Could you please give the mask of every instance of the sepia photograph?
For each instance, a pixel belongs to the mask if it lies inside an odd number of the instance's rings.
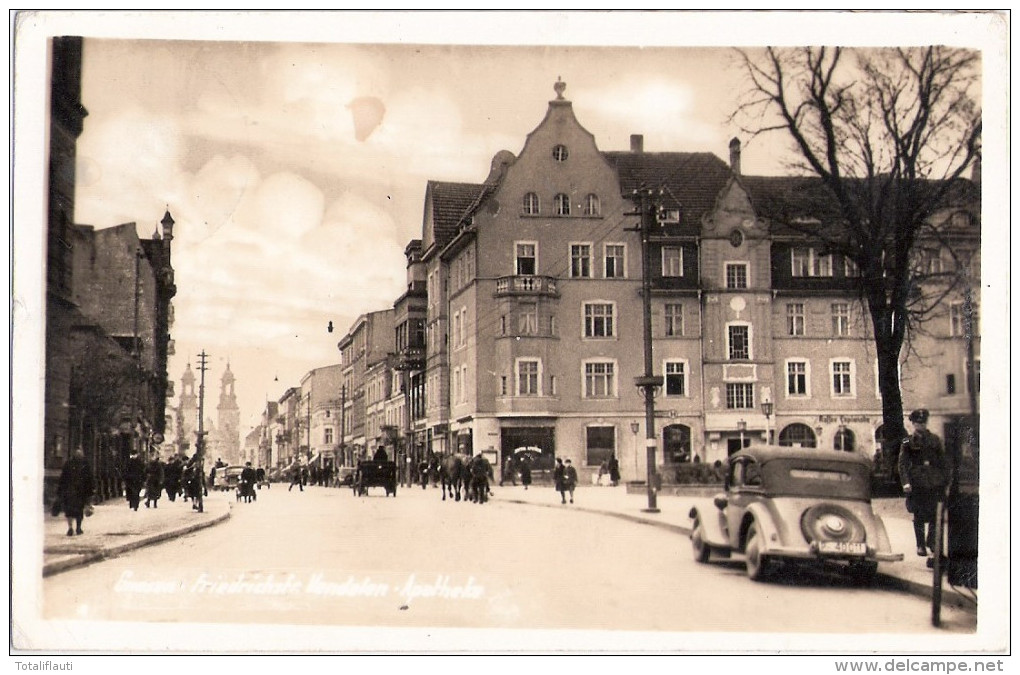
[[[1009,12],[381,11],[11,11],[11,339],[11,661],[18,670],[58,670],[90,655],[681,655],[737,669],[748,655],[782,658],[782,670],[944,671],[1001,669],[1010,651],[1011,486],[1009,364]],[[103,660],[115,671],[148,663]]]

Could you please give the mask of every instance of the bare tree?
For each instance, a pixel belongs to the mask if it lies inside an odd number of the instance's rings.
[[[903,406],[898,376],[900,356],[911,328],[917,326],[959,284],[971,261],[962,260],[948,273],[919,264],[918,243],[928,240],[948,245],[952,228],[933,216],[960,196],[980,199],[973,184],[960,178],[980,158],[981,112],[977,104],[981,61],[977,52],[936,46],[922,48],[890,48],[861,50],[815,47],[736,52],[749,84],[733,118],[750,137],[771,133],[784,134],[794,147],[792,166],[805,176],[804,190],[789,200],[784,224],[820,241],[829,252],[849,258],[859,269],[858,286],[873,325],[883,409],[885,455],[894,454],[903,435]],[[952,255],[965,249],[949,246]]]

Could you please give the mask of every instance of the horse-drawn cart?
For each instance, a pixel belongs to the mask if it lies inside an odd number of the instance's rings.
[[[355,495],[360,496],[366,495],[369,487],[384,487],[387,496],[396,496],[397,486],[397,475],[395,462],[385,461],[360,461],[357,466],[352,484],[352,488]]]

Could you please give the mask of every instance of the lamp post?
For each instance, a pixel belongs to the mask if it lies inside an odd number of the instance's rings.
[[[747,424],[744,419],[740,419],[737,423],[737,427],[740,435],[740,450],[743,450],[745,446],[745,433]]]
[[[762,411],[766,420],[766,432],[765,439],[767,445],[772,443],[771,437],[770,418],[773,412],[773,403],[768,400],[763,400],[761,404]]]

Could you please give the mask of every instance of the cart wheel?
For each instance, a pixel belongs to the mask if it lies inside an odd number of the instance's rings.
[[[933,584],[932,597],[931,619],[933,627],[939,627],[941,622],[942,586],[945,560],[944,553],[944,542],[946,509],[944,501],[940,500],[936,507],[935,535],[936,545],[932,557]]]

